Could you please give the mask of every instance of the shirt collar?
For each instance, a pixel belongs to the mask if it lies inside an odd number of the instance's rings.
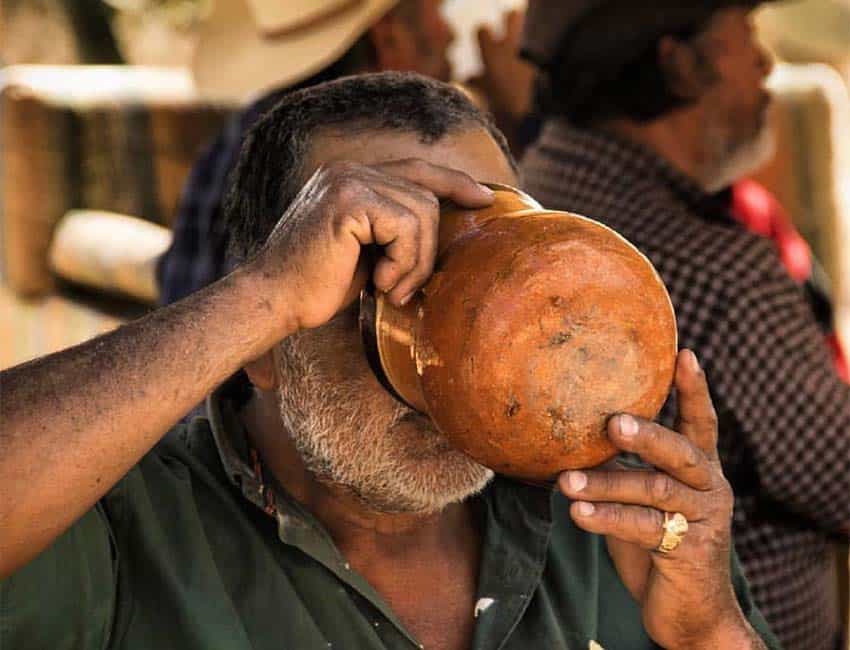
[[[524,614],[542,578],[552,529],[552,491],[523,484],[498,476],[477,498],[481,500],[484,522],[483,543],[477,601],[488,603],[487,614],[477,621],[475,637],[507,638]],[[213,438],[226,475],[247,500],[277,519],[279,541],[297,548],[323,565],[342,581],[363,596],[413,643],[417,643],[370,584],[352,569],[320,522],[278,484],[270,473],[264,474],[262,464],[255,458],[246,442],[245,429],[235,410],[219,389],[207,398],[207,411]]]
[[[647,147],[611,132],[591,128],[580,129],[561,119],[552,119],[546,123],[541,134],[540,146],[562,159],[592,170],[593,183],[600,185],[603,191],[608,186],[621,186],[625,183],[640,186],[640,182],[652,181],[663,186],[694,213],[706,219],[730,223],[735,223],[729,211],[730,195],[726,190],[713,194],[707,192],[693,179],[676,168],[665,159]]]

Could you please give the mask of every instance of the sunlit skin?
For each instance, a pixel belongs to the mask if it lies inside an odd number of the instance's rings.
[[[644,144],[655,151],[684,173],[711,189],[717,189],[718,176],[724,176],[726,159],[737,149],[752,143],[766,126],[770,96],[764,85],[772,67],[772,60],[757,39],[751,11],[737,7],[716,12],[707,30],[691,44],[683,44],[670,37],[662,38],[659,47],[659,57],[666,69],[671,70],[674,90],[693,101],[648,123],[640,123],[626,119],[614,120],[601,126]],[[765,160],[752,160],[753,167]]]

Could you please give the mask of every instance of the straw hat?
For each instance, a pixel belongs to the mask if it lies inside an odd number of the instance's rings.
[[[228,103],[244,103],[261,92],[292,85],[309,77],[340,58],[369,28],[397,4],[398,0],[215,0],[212,12],[201,28],[192,67],[198,92],[205,98]]]

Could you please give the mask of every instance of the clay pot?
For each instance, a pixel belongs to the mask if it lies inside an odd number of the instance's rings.
[[[671,387],[677,350],[675,317],[667,291],[653,266],[634,246],[608,227],[578,215],[544,210],[530,197],[511,187],[493,186],[497,199],[491,208],[473,211],[447,205],[441,215],[439,250],[434,276],[402,310],[365,291],[361,299],[361,328],[373,371],[389,390],[413,408],[428,415],[453,444],[479,462],[503,474],[534,481],[550,480],[563,470],[596,466],[617,454],[604,433],[609,416],[622,411],[654,419],[664,402]]]

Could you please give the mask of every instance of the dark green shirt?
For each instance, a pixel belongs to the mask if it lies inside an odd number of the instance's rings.
[[[277,486],[263,490],[246,449],[239,420],[218,401],[210,401],[211,421],[200,419],[173,434],[150,453],[93,508],[47,550],[0,585],[0,650],[85,648],[89,649],[270,650],[369,649],[415,650],[421,646],[367,582],[350,568],[318,521]],[[619,579],[602,538],[582,532],[570,522],[567,500],[561,495],[498,478],[478,497],[483,519],[484,539],[475,616],[474,649],[642,650],[656,647],[643,631],[640,610]],[[771,648],[779,648],[752,602],[737,564],[733,559],[734,584],[743,610]],[[440,607],[440,593],[422,594],[422,607]]]

